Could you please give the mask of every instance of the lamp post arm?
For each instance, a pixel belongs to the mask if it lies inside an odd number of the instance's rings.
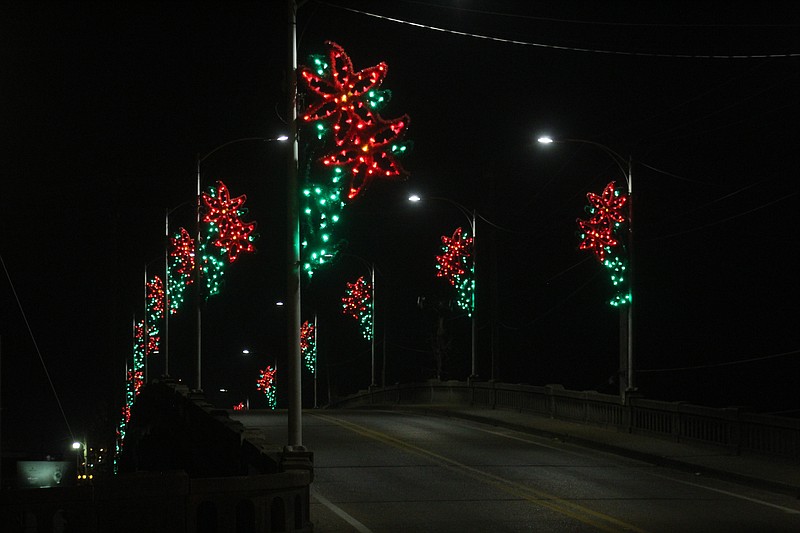
[[[599,148],[612,158],[614,162],[621,171],[625,178],[630,190],[630,158],[626,158],[606,145],[594,141],[582,139],[564,139],[563,142],[576,142],[588,144],[595,146]]]
[[[209,157],[221,149],[232,144],[248,141],[264,141],[262,142],[280,141],[287,140],[283,138],[250,137],[244,137],[242,138],[234,139],[224,143],[218,146],[203,156],[198,158],[198,165],[203,162]]]
[[[475,211],[470,211],[467,207],[460,203],[456,201],[449,198],[443,197],[438,197],[432,196],[427,198],[431,200],[438,200],[443,201],[449,203],[454,206],[466,217],[469,222],[471,228],[474,233],[475,217]]]

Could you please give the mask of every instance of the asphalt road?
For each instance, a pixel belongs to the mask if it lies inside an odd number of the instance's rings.
[[[315,471],[311,515],[317,532],[509,532],[528,531],[557,532],[609,531],[658,532],[800,532],[800,500],[645,463],[639,461],[536,436],[462,420],[394,411],[318,410],[305,412],[303,420],[304,444],[314,452]],[[279,440],[287,435],[285,413],[250,413],[234,417],[251,427],[263,427]]]

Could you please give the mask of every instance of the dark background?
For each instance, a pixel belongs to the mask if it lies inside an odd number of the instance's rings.
[[[798,94],[800,94],[800,23],[790,2],[732,9],[728,2],[480,2],[480,1],[306,2],[298,11],[299,62],[324,50],[325,39],[342,44],[359,70],[385,61],[393,99],[381,113],[387,119],[409,113],[414,150],[402,162],[411,177],[403,183],[378,182],[347,210],[339,234],[349,242],[344,257],[303,284],[303,319],[319,318],[319,404],[328,394],[348,394],[370,384],[369,344],[360,338],[355,321],[342,315],[344,283],[367,273],[366,263],[376,262],[378,340],[385,339],[385,382],[428,379],[436,374],[431,348],[438,312],[416,306],[418,297],[451,299],[448,285],[434,276],[440,237],[468,221],[453,205],[435,201],[413,205],[405,201],[410,193],[448,198],[478,212],[478,371],[481,378],[617,393],[619,315],[604,302],[611,296],[608,277],[587,252],[578,252],[575,219],[583,216],[587,191],[597,192],[623,174],[605,152],[587,144],[540,145],[535,142],[541,133],[602,143],[633,163],[636,223],[635,366],[640,390],[647,397],[796,415],[800,409],[797,311]],[[120,416],[126,362],[132,354],[131,323],[142,316],[144,268],[162,269],[164,211],[194,199],[197,158],[238,137],[274,137],[286,131],[287,14],[283,2],[137,3],[25,3],[2,7],[2,190],[0,191],[0,250],[7,273],[1,284],[2,450],[61,453],[72,439],[38,355],[40,353],[74,435],[110,436]],[[243,256],[229,269],[223,294],[213,297],[203,311],[203,388],[219,406],[250,399],[252,407],[265,406],[265,398],[255,390],[258,368],[277,363],[279,408],[286,405],[280,370],[287,364],[283,311],[274,305],[284,294],[286,144],[239,142],[217,152],[202,164],[204,184],[223,179],[234,195],[247,194],[250,219],[259,222],[258,254]],[[194,313],[189,306],[170,322],[170,373],[194,387]],[[451,346],[443,377],[463,380],[470,372],[469,320],[455,312],[444,314]],[[364,12],[467,33],[517,41],[499,42],[364,15]],[[191,208],[177,208],[170,225],[192,227]],[[304,369],[304,406],[312,406],[313,385]],[[384,342],[378,343],[378,381],[383,379]],[[163,354],[150,362],[156,373],[163,365]]]

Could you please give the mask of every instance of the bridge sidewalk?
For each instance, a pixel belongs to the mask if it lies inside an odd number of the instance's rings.
[[[744,453],[738,454],[732,450],[672,441],[655,437],[632,434],[612,429],[547,418],[536,414],[508,410],[448,405],[427,405],[423,406],[397,406],[396,409],[441,416],[460,418],[573,443],[633,458],[654,464],[672,467],[752,486],[757,488],[784,493],[800,497],[800,464],[792,459]]]

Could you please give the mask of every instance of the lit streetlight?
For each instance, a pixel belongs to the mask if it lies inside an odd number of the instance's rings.
[[[76,451],[76,474],[79,479],[81,478],[80,459],[82,449],[83,461],[83,478],[86,479],[87,469],[86,471],[87,463],[87,446],[85,440],[83,441],[85,442],[75,441],[72,444],[72,449]]]
[[[627,271],[631,296],[627,304],[620,306],[620,352],[619,389],[622,402],[626,403],[630,393],[636,390],[634,376],[633,326],[634,304],[633,290],[634,286],[634,256],[633,211],[631,157],[626,158],[607,146],[597,142],[589,140],[568,138],[564,139],[554,139],[548,136],[541,136],[537,140],[540,144],[567,143],[578,143],[587,144],[597,147],[610,156],[625,178],[628,196],[627,202],[628,210],[628,267]]]
[[[476,304],[475,306],[477,284],[475,278],[477,273],[476,262],[477,241],[476,240],[476,223],[477,213],[474,209],[471,211],[463,205],[449,198],[431,196],[426,199],[443,201],[454,205],[469,221],[472,240],[473,284],[472,290],[471,315],[471,373],[468,380],[478,379],[476,354],[477,350],[476,335],[477,329]],[[416,203],[424,199],[418,195],[414,194],[407,199],[411,202]]]

